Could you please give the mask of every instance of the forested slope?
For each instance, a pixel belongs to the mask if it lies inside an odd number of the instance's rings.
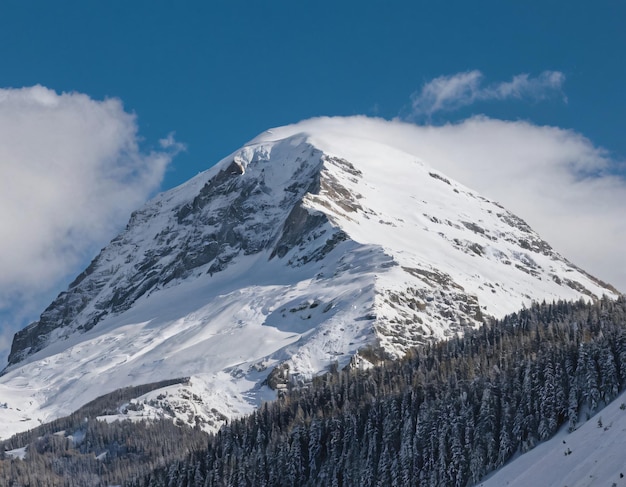
[[[0,486],[105,486],[119,484],[125,479],[148,473],[155,468],[177,459],[195,449],[202,448],[206,445],[207,435],[200,430],[176,426],[171,420],[108,422],[96,418],[117,412],[121,408],[142,408],[141,404],[128,402],[133,398],[159,388],[178,383],[185,383],[189,378],[180,378],[134,387],[124,388],[96,399],[70,415],[42,425],[32,430],[17,434],[0,444]]]
[[[563,302],[533,306],[452,340],[413,350],[404,360],[387,362],[365,371],[354,367],[317,377],[310,385],[291,389],[250,416],[230,423],[214,436],[197,436],[190,428],[170,430],[171,423],[94,423],[92,438],[105,438],[98,448],[74,447],[69,440],[53,448],[41,447],[63,439],[50,433],[32,441],[25,459],[8,458],[0,462],[0,481],[3,485],[80,486],[124,484],[129,487],[172,486],[176,487],[236,485],[265,486],[282,485],[365,486],[412,485],[469,486],[509,460],[516,452],[525,451],[554,434],[565,423],[571,430],[617,396],[626,386],[626,298],[615,300],[603,299],[593,304]],[[179,458],[169,450],[174,443]],[[159,449],[167,449],[168,455],[159,454]],[[111,452],[96,459],[98,452]]]
[[[343,371],[317,378],[311,387],[292,391],[249,417],[232,423],[209,441],[208,448],[128,485],[135,486],[274,485],[375,486],[403,485],[468,486],[508,461],[516,451],[525,451],[554,434],[565,422],[573,429],[591,413],[611,401],[626,384],[626,301],[622,298],[616,301],[602,300],[595,304],[561,302],[534,306],[459,338],[415,351],[403,361],[391,362],[367,371]]]

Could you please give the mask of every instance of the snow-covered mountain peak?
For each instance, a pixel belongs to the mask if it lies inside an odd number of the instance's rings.
[[[194,404],[195,416],[211,417],[213,408],[228,417],[250,410],[267,392],[264,380],[276,385],[288,376],[293,380],[319,372],[336,362],[343,367],[359,352],[371,360],[382,354],[400,356],[413,345],[447,337],[478,324],[487,315],[499,317],[535,300],[594,298],[617,293],[565,260],[522,221],[502,207],[447,177],[421,160],[414,141],[406,142],[406,126],[358,117],[346,119],[317,119],[267,131],[189,182],[160,195],[133,214],[127,226],[42,314],[40,319],[15,335],[8,366],[0,380],[0,391],[12,391],[16,404],[0,410],[0,436],[74,409],[98,395],[118,387],[189,375],[201,404]],[[229,391],[227,400],[215,391]]]

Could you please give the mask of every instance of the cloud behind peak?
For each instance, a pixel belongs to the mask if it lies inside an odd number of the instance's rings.
[[[170,136],[168,145],[147,153],[140,149],[136,115],[125,112],[121,100],[114,98],[99,101],[79,93],[58,93],[40,85],[16,89],[0,89],[0,220],[3,224],[0,243],[0,311],[13,315],[28,302],[49,292],[81,266],[126,221],[128,214],[159,188],[168,165],[180,146]]]

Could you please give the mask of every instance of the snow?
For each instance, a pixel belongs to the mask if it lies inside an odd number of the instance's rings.
[[[337,310],[323,311],[338,292],[354,302],[353,277],[345,283],[343,293],[338,283],[329,290],[324,284],[305,280],[290,284],[273,284],[246,286],[236,278],[229,286],[233,291],[216,295],[212,287],[201,281],[185,283],[146,300],[124,314],[105,321],[91,331],[51,345],[52,354],[11,371],[1,378],[1,398],[9,403],[9,409],[1,411],[0,433],[3,437],[73,411],[93,398],[129,384],[141,384],[170,378],[192,376],[192,384],[201,384],[202,414],[209,417],[213,408],[228,417],[248,413],[265,399],[275,396],[260,384],[280,358],[287,358],[287,352],[281,350],[312,334],[324,315],[337,315]],[[323,343],[312,343],[308,352],[302,352],[302,371],[308,373],[316,372],[338,358],[334,353],[340,350],[349,359],[343,347],[348,340],[356,347],[367,342],[354,329],[355,336],[346,337],[334,331],[324,336]],[[279,277],[265,255],[253,267],[241,266],[257,275]],[[322,303],[309,311],[289,311],[304,303]],[[335,317],[351,323],[359,308],[345,309],[346,318]],[[21,411],[15,411],[12,404],[20,404]]]
[[[402,137],[380,121],[356,118],[313,120],[267,132],[184,185],[156,197],[132,217],[126,231],[101,252],[96,271],[83,282],[94,290],[87,307],[68,326],[55,329],[46,347],[7,369],[0,382],[0,426],[0,439],[69,413],[96,397],[122,387],[187,376],[191,383],[171,386],[130,401],[134,406],[102,420],[170,417],[215,430],[225,418],[245,414],[276,395],[263,384],[273,367],[286,361],[292,377],[310,377],[336,362],[343,367],[362,347],[382,345],[391,355],[401,356],[408,347],[428,339],[443,339],[477,324],[477,312],[500,317],[536,300],[589,298],[564,282],[571,280],[594,296],[611,293],[555,253],[531,248],[541,239],[514,220],[504,209],[428,166]],[[249,254],[227,247],[222,256],[236,253],[223,271],[209,272],[211,263],[197,267],[190,275],[150,289],[125,312],[110,313],[86,333],[78,328],[96,315],[117,291],[127,289],[147,255],[160,256],[146,273],[163,269],[174,263],[175,255],[161,250],[186,244],[193,250],[208,244],[218,225],[179,222],[175,214],[182,207],[193,203],[208,181],[234,162],[243,170],[237,181],[252,182],[245,218],[236,226],[237,233],[263,248]],[[304,194],[300,201],[310,215],[326,215],[329,221],[312,230],[281,259],[271,253],[294,206],[300,203],[292,188],[311,185],[319,179],[321,191]],[[232,209],[240,195],[237,187],[230,193],[215,195],[206,209],[207,213]],[[348,237],[320,259],[315,258],[333,233],[341,229]]]
[[[27,447],[23,447],[15,449],[4,452],[9,457],[17,459],[24,460],[26,456],[27,452]]]
[[[619,486],[626,486],[626,463],[624,455],[626,448],[626,392],[571,433],[564,428],[554,437],[515,459],[500,469],[487,479],[477,485],[481,487],[519,487],[534,486],[556,487]]]

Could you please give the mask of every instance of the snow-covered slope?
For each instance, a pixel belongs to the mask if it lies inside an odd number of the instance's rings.
[[[626,393],[622,393],[619,397],[573,432],[568,433],[566,428],[552,438],[513,460],[477,485],[481,487],[519,487],[536,486],[549,487],[626,486],[626,460],[624,454],[626,450]]]
[[[268,131],[191,181],[159,196],[133,214],[126,230],[103,249],[89,267],[46,309],[39,320],[15,335],[8,368],[0,379],[0,423],[0,437],[71,411],[97,396],[119,387],[190,375],[193,393],[174,387],[168,399],[175,404],[182,396],[196,397],[180,406],[188,421],[215,422],[216,418],[248,412],[270,393],[263,384],[277,364],[286,364],[269,377],[274,385],[288,374],[292,380],[317,373],[337,361],[343,367],[360,349],[367,358],[383,353],[400,357],[409,346],[446,337],[475,325],[486,315],[501,316],[535,300],[593,298],[617,293],[565,260],[523,222],[502,207],[441,174],[388,137],[377,140],[377,129],[386,126],[384,121],[356,118],[313,120]]]

